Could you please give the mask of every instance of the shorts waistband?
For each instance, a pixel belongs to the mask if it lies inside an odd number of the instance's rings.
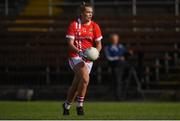
[[[94,61],[87,60],[83,60],[81,57],[77,56],[75,57],[70,57],[70,59],[82,59],[84,62],[89,63],[93,62]]]

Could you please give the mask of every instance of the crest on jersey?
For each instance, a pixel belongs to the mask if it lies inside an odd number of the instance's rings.
[[[89,31],[90,32],[92,33],[93,32],[93,28],[90,28]]]

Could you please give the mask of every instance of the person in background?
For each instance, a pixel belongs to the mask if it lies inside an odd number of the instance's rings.
[[[124,85],[123,76],[125,71],[128,67],[128,62],[126,60],[126,56],[128,52],[128,51],[121,43],[119,35],[115,33],[112,33],[109,38],[110,44],[105,47],[105,55],[108,61],[108,63],[111,69],[112,74],[111,79],[112,77],[112,87],[114,91],[114,95],[116,98],[116,100],[120,100],[123,99],[124,94],[123,96]]]

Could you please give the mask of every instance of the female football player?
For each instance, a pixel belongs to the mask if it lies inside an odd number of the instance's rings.
[[[86,58],[83,52],[88,48],[93,46],[94,47],[100,52],[102,47],[101,40],[102,38],[101,31],[98,24],[93,21],[92,22],[93,12],[93,6],[90,4],[83,2],[81,6],[80,4],[79,10],[79,14],[78,18],[70,23],[66,36],[68,45],[69,53],[69,64],[71,68],[74,72],[74,78],[72,84],[69,89],[67,95],[66,101],[63,104],[63,115],[69,115],[69,110],[71,105],[75,98],[77,98],[77,105],[76,110],[78,115],[84,115],[83,104],[89,82],[89,74],[90,74],[93,63],[93,62],[87,59]]]

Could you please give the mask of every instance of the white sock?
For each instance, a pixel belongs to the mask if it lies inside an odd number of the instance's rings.
[[[70,104],[69,101],[66,100],[65,103],[65,108],[69,110],[71,106],[71,102]]]
[[[77,107],[83,107],[83,102],[77,102]]]
[[[77,107],[83,107],[84,97],[79,97],[78,95],[77,100]]]

